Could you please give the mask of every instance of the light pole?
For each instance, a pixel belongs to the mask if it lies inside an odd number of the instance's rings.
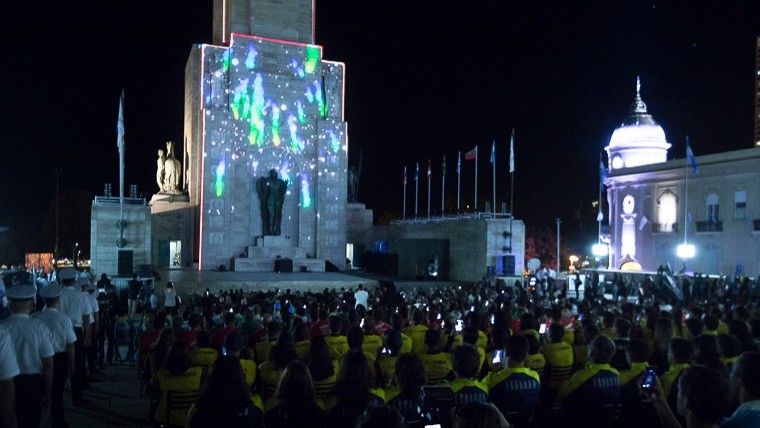
[[[60,175],[63,169],[57,168],[52,171],[56,174],[56,188],[55,211],[56,215],[55,222],[55,239],[54,258],[56,261],[54,264],[57,268],[57,260],[60,258],[59,255],[59,203]]]

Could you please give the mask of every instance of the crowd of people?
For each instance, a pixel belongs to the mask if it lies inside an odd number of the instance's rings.
[[[0,323],[0,385],[2,397],[16,395],[15,406],[2,399],[0,427],[9,426],[15,415],[19,426],[39,426],[39,407],[50,405],[53,426],[64,426],[62,386],[70,376],[74,405],[87,405],[82,392],[89,372],[120,357],[119,345],[127,345],[126,359],[135,358],[146,394],[151,398],[151,416],[157,425],[199,427],[216,425],[281,427],[510,426],[705,426],[760,427],[760,308],[756,295],[732,290],[750,282],[732,279],[724,292],[690,293],[686,303],[674,297],[666,302],[657,294],[643,292],[620,295],[620,300],[605,299],[603,293],[568,298],[566,290],[490,281],[462,285],[399,289],[389,282],[372,289],[329,289],[305,292],[286,290],[250,291],[236,290],[196,293],[181,302],[168,285],[170,304],[145,306],[141,312],[120,299],[103,277],[103,292],[75,272],[59,272],[62,287],[50,285],[39,292],[23,286],[7,288],[12,316]],[[36,337],[61,337],[44,345],[23,338]],[[59,310],[64,316],[55,321],[50,313]],[[689,291],[702,289],[684,280]]]

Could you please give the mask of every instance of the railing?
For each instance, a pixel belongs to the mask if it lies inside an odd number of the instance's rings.
[[[722,232],[722,221],[697,221],[696,224],[697,232]]]
[[[678,232],[678,223],[652,223],[652,233],[674,233]]]

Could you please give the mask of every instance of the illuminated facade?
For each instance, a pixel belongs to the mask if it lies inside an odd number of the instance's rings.
[[[676,252],[678,245],[687,243],[695,246],[696,254],[694,258],[686,261],[687,269],[712,274],[734,274],[739,270],[744,274],[755,275],[760,272],[760,147],[696,157],[697,173],[687,159],[666,161],[667,149],[664,132],[652,119],[636,121],[630,118],[646,113],[638,91],[629,118],[613,135],[607,150],[610,157],[609,174],[605,181],[609,211],[610,268],[622,268],[640,265],[643,270],[654,270],[668,262],[674,270],[680,270],[684,264]],[[662,150],[651,154],[649,158],[636,155],[635,148],[647,150]],[[627,140],[620,142],[619,131],[624,128]]]
[[[228,264],[242,253],[248,254],[262,230],[258,198],[255,182],[274,168],[288,184],[283,208],[282,235],[275,240],[284,249],[272,250],[284,256],[327,260],[339,266],[344,266],[346,242],[347,136],[343,112],[344,64],[323,60],[321,47],[313,44],[313,3],[309,0],[298,0],[295,4],[261,0],[217,0],[214,4],[214,45],[200,44],[192,48],[186,67],[185,112],[185,146],[188,158],[187,185],[193,213],[193,259],[198,260],[199,269],[209,269]]]

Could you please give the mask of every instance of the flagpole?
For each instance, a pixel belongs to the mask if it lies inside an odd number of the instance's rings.
[[[405,165],[404,167],[403,188],[403,204],[402,219],[405,220],[406,208],[407,178],[407,169]]]
[[[443,158],[442,175],[442,190],[441,209],[441,213],[443,219],[445,217],[444,213],[444,209],[445,187],[446,164],[445,156],[444,154]]]
[[[431,177],[431,161],[429,158],[428,171],[427,169],[428,185],[428,189],[427,187],[428,193],[428,199],[427,203],[428,219],[432,218],[431,217],[431,186],[432,182]]]
[[[419,173],[419,165],[417,162],[416,166],[415,177],[415,219],[419,218],[418,217],[418,193]]]
[[[461,151],[458,151],[457,174],[457,215],[461,214],[460,213],[460,207],[461,185]]]
[[[493,199],[492,212],[494,219],[496,214],[496,172],[495,143],[495,139],[492,144],[492,152],[491,157],[492,165]]]
[[[478,194],[477,190],[478,186],[477,187],[478,179],[478,152],[477,147],[476,145],[475,162],[475,183],[474,208],[474,212],[477,213],[478,205]]]
[[[512,225],[514,214],[514,207],[513,203],[514,199],[514,173],[515,169],[514,160],[514,128],[513,128],[510,141],[510,163],[509,167],[511,184],[510,182],[510,212],[509,235],[509,248],[511,254],[512,252]]]
[[[122,89],[119,105],[119,113],[117,123],[117,145],[119,152],[119,185],[120,189],[119,193],[120,219],[117,223],[117,227],[119,228],[119,237],[117,241],[117,247],[122,248],[126,246],[126,241],[124,237],[124,230],[126,226],[123,216],[123,204],[124,182],[124,168],[125,142],[124,133],[125,135],[123,114],[124,104],[124,89]]]

